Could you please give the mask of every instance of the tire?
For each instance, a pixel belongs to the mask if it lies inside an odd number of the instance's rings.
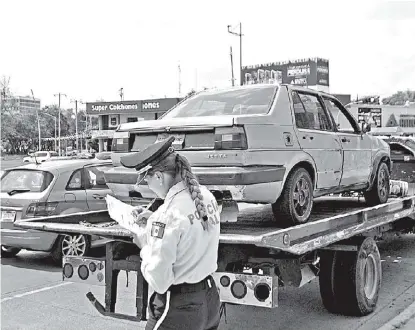
[[[69,234],[65,235],[60,235],[56,241],[51,253],[51,257],[55,263],[61,265],[63,256],[85,256],[89,253],[91,246],[91,240],[88,235],[78,234]]]
[[[339,313],[340,309],[336,294],[336,275],[338,272],[338,265],[339,267],[338,258],[338,251],[322,251],[320,254],[320,264],[319,281],[319,285],[320,293],[324,307],[331,313]]]
[[[381,162],[378,167],[375,180],[373,185],[370,190],[364,192],[364,195],[366,202],[369,206],[373,206],[386,203],[388,201],[390,190],[390,172],[388,167],[385,162]]]
[[[295,225],[306,223],[309,219],[313,206],[313,183],[310,175],[308,171],[301,167],[300,167],[293,170],[289,175],[280,197],[272,206],[272,208],[275,220],[283,227],[289,227]],[[299,189],[301,193],[299,196],[300,200],[297,199],[297,204],[295,201],[295,194],[298,194]]]
[[[4,258],[11,258],[16,256],[21,250],[22,249],[12,247],[8,247],[8,246],[1,245],[1,257]]]
[[[325,275],[320,280],[320,292],[323,292],[322,297],[323,303],[328,310],[335,313],[339,313],[352,316],[364,316],[373,312],[377,303],[381,286],[382,276],[381,264],[379,251],[375,242],[372,238],[368,237],[359,244],[357,252],[335,252],[336,257],[333,260],[332,266],[334,270],[332,274],[332,283],[325,283],[321,286],[325,276],[327,280],[327,269]],[[332,307],[326,306],[330,303],[334,303]],[[324,263],[320,265],[323,267]]]

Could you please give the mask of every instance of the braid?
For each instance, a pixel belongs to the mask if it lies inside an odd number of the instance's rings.
[[[180,176],[186,185],[188,189],[192,199],[194,202],[196,207],[196,211],[202,220],[202,225],[205,231],[208,227],[208,218],[207,213],[206,206],[203,201],[203,197],[201,193],[200,187],[196,177],[191,170],[191,167],[187,159],[176,153],[176,160],[175,158],[176,166],[176,174]]]

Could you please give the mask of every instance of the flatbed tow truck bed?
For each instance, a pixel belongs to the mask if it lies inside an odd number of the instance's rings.
[[[343,197],[339,198],[333,197],[321,198],[315,202],[315,208],[309,222],[305,224],[283,229],[277,227],[274,221],[270,221],[271,215],[267,214],[272,211],[262,209],[258,217],[258,208],[254,207],[238,218],[237,223],[221,223],[220,243],[231,244],[244,244],[278,250],[296,255],[300,255],[337,242],[406,217],[411,217],[415,219],[415,196],[390,199],[388,203],[372,207],[365,207],[363,199],[355,197]],[[34,220],[17,223],[18,227],[61,233],[81,233],[100,236],[115,239],[132,241],[132,235],[130,231],[119,226],[110,221],[95,223],[89,222],[89,218],[97,218],[101,216],[108,219],[108,211],[96,211],[60,216],[39,218]],[[72,223],[61,223],[63,219]]]
[[[323,304],[329,312],[361,316],[369,314],[375,309],[381,285],[381,265],[379,252],[374,238],[379,238],[386,232],[413,232],[415,228],[415,195],[389,199],[388,203],[372,207],[366,207],[363,198],[349,197],[324,197],[316,200],[310,222],[285,229],[276,227],[270,207],[252,207],[241,212],[236,223],[222,222],[218,258],[218,269],[214,276],[222,302],[271,308],[278,307],[278,290],[280,286],[301,287],[318,276]],[[105,285],[105,307],[89,291],[86,295],[98,312],[105,316],[137,321],[146,320],[148,287],[140,271],[139,249],[132,242],[132,233],[111,221],[107,211],[98,211],[20,221],[16,226],[27,229],[48,231],[65,234],[79,233],[87,235],[96,235],[112,239],[106,246],[106,258],[94,258],[69,256],[63,258],[63,280]],[[136,302],[136,316],[115,313],[118,273],[122,270],[137,272]]]

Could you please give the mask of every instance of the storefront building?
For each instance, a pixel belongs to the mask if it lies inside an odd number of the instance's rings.
[[[399,127],[399,131],[401,135],[415,135],[415,104],[401,105],[403,106],[393,105],[360,104],[349,104],[348,109],[360,123],[367,122],[371,123],[373,133],[378,133],[384,135],[394,135],[394,131]]]
[[[131,101],[97,102],[90,102],[86,103],[86,112],[88,116],[98,117],[98,129],[92,130],[91,133],[91,138],[99,140],[99,152],[106,151],[111,151],[112,141],[114,131],[117,127],[120,124],[145,120],[155,120],[175,105],[182,99],[178,98],[164,98],[162,99],[158,99]]]

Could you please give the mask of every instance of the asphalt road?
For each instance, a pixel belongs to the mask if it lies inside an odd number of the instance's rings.
[[[1,170],[7,169],[10,168],[17,166],[23,165],[24,164],[22,160],[23,159],[20,159],[4,160],[2,159],[0,163],[1,165]]]
[[[315,329],[324,330],[374,330],[398,314],[412,302],[415,296],[415,235],[406,235],[384,241],[379,244],[383,261],[383,284],[377,309],[374,313],[366,317],[358,318],[329,314],[323,307],[319,293],[318,284],[315,280],[301,288],[282,288],[279,297],[280,308],[270,310],[247,306],[227,306],[227,324],[222,320],[220,329],[260,329],[309,330]],[[144,322],[138,323],[101,317],[84,295],[91,290],[100,301],[104,302],[104,287],[83,284],[63,282],[60,268],[53,265],[50,260],[48,254],[22,251],[15,259],[1,259],[1,329],[89,329],[93,327],[99,329],[144,329]],[[135,307],[134,294],[135,288],[134,273],[130,273],[128,288],[125,272],[120,275],[117,311],[133,315]],[[103,255],[103,249],[93,251],[95,256]]]

